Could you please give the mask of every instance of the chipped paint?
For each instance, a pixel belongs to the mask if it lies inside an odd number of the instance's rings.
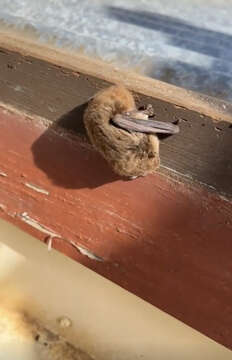
[[[27,182],[23,184],[25,185],[25,186],[37,192],[41,193],[45,195],[49,195],[49,192],[47,190],[43,189],[40,187],[34,184],[32,184]]]
[[[70,244],[79,251],[82,255],[86,256],[92,260],[98,261],[103,263],[104,259],[95,254],[89,250],[78,245],[72,241],[70,241]]]
[[[8,175],[4,172],[0,171],[0,176],[3,177],[7,177]]]
[[[23,221],[32,227],[38,230],[43,233],[48,235],[48,251],[51,251],[52,247],[52,242],[53,238],[60,238],[61,240],[61,236],[58,234],[49,229],[45,226],[41,224],[36,220],[30,217],[26,212],[21,213],[19,216],[22,220]],[[72,241],[70,241],[63,239],[65,241],[71,244],[74,248],[78,250],[78,252],[85,256],[86,256],[91,259],[97,261],[102,262],[105,260],[104,259],[93,253],[89,250],[78,245]]]
[[[53,238],[60,238],[61,240],[61,236],[58,234],[49,229],[45,226],[41,224],[36,220],[30,217],[26,212],[21,213],[19,216],[22,220],[23,221],[32,227],[47,235],[48,235],[48,251],[51,251]],[[86,256],[91,259],[97,261],[102,262],[105,260],[104,259],[93,253],[89,250],[78,245],[72,241],[69,241],[65,239],[62,239],[65,241],[71,244],[74,248],[78,250],[78,252],[85,256]]]
[[[0,210],[5,211],[6,211],[6,206],[5,205],[0,203]]]
[[[58,234],[54,232],[45,226],[41,224],[36,220],[30,217],[27,213],[28,212],[23,212],[23,213],[18,215],[22,220],[23,221],[32,227],[36,229],[45,234],[49,235],[49,237],[54,238],[54,237],[59,238],[61,238],[62,237]]]
[[[52,246],[53,244],[52,243],[53,237],[49,236],[47,242],[48,247],[48,251],[51,251],[52,250]]]

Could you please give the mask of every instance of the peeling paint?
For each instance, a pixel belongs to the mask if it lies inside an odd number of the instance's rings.
[[[5,205],[1,203],[0,204],[0,211],[1,211],[7,215],[8,216],[14,218],[16,215],[16,213],[14,212],[9,211],[9,210],[6,205]]]
[[[48,247],[48,251],[51,251],[52,250],[52,246],[53,244],[52,243],[53,237],[49,236],[47,242]]]
[[[49,195],[49,192],[47,190],[43,189],[38,186],[37,185],[26,182],[27,183],[24,183],[25,186],[37,192],[47,195]]]
[[[0,176],[3,177],[7,177],[8,175],[4,172],[0,171]]]
[[[23,213],[18,216],[23,220],[21,221],[23,221],[29,225],[47,235],[48,235],[48,242],[47,240],[48,247],[48,251],[51,251],[52,247],[52,242],[53,238],[60,238],[61,240],[61,236],[58,234],[49,229],[28,215],[27,212],[23,212]],[[104,259],[93,253],[89,250],[78,245],[72,241],[70,241],[63,239],[66,242],[71,244],[74,248],[78,250],[78,252],[85,256],[86,256],[91,259],[97,261],[102,262],[105,260]]]
[[[103,262],[104,260],[104,259],[93,253],[89,250],[78,245],[72,241],[70,241],[70,244],[79,251],[82,255],[86,256],[91,259],[96,261]]]
[[[0,203],[0,210],[5,211],[6,211],[6,206],[5,205]]]
[[[32,218],[26,213],[28,212],[24,212],[21,214],[19,214],[19,216],[22,220],[23,221],[32,227],[40,231],[45,234],[49,235],[49,237],[54,238],[54,237],[59,238],[61,238],[62,237],[58,234],[49,229],[43,225],[39,223],[39,222]]]
[[[53,238],[60,238],[61,240],[61,236],[58,234],[49,229],[45,226],[41,224],[36,220],[30,217],[27,213],[28,212],[22,212],[24,213],[18,215],[22,220],[23,221],[32,227],[47,235],[48,235],[48,242],[47,240],[48,247],[48,251],[51,251]],[[102,262],[105,260],[104,259],[93,253],[89,250],[78,245],[72,241],[62,239],[73,246],[80,253],[85,256],[86,256],[91,259],[97,261]]]

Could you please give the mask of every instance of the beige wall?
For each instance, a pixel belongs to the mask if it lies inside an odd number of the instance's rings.
[[[219,345],[166,314],[77,263],[54,250],[48,252],[47,247],[42,243],[0,219],[0,360],[13,360],[16,351],[18,360],[37,359],[33,349],[24,332],[18,325],[18,318],[12,310],[26,310],[32,315],[40,319],[48,327],[66,336],[68,340],[78,345],[97,359],[106,360],[137,360],[141,359],[152,360],[156,359],[161,360],[196,360],[223,360],[232,359],[232,352]],[[55,319],[66,315],[72,322],[72,326],[62,330]],[[9,332],[4,331],[4,321],[5,317]],[[6,358],[6,351],[10,351]],[[6,308],[11,310],[6,313]]]

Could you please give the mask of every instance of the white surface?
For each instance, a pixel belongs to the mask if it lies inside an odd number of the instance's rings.
[[[156,360],[220,360],[227,360],[232,359],[232,352],[219,345],[166,314],[77,263],[71,260],[54,250],[48,252],[45,245],[0,219],[0,314],[4,313],[4,308],[15,309],[25,309],[53,329],[61,331],[56,320],[61,317],[66,316],[72,321],[72,328],[64,328],[62,333],[71,341],[100,360]],[[3,356],[7,347],[11,351],[17,351],[17,360],[34,360],[28,339],[17,326],[13,332],[13,336],[4,338],[0,334],[0,360],[12,360],[16,358]],[[16,331],[20,331],[19,338]],[[16,342],[20,345],[16,348]],[[9,322],[14,323],[14,319]]]

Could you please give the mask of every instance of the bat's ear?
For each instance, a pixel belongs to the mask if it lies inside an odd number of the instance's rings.
[[[119,127],[126,130],[131,131],[144,133],[155,134],[177,134],[179,131],[179,127],[171,123],[165,122],[161,122],[149,119],[147,115],[138,111],[134,111],[130,113],[118,114],[112,119],[113,123]]]

